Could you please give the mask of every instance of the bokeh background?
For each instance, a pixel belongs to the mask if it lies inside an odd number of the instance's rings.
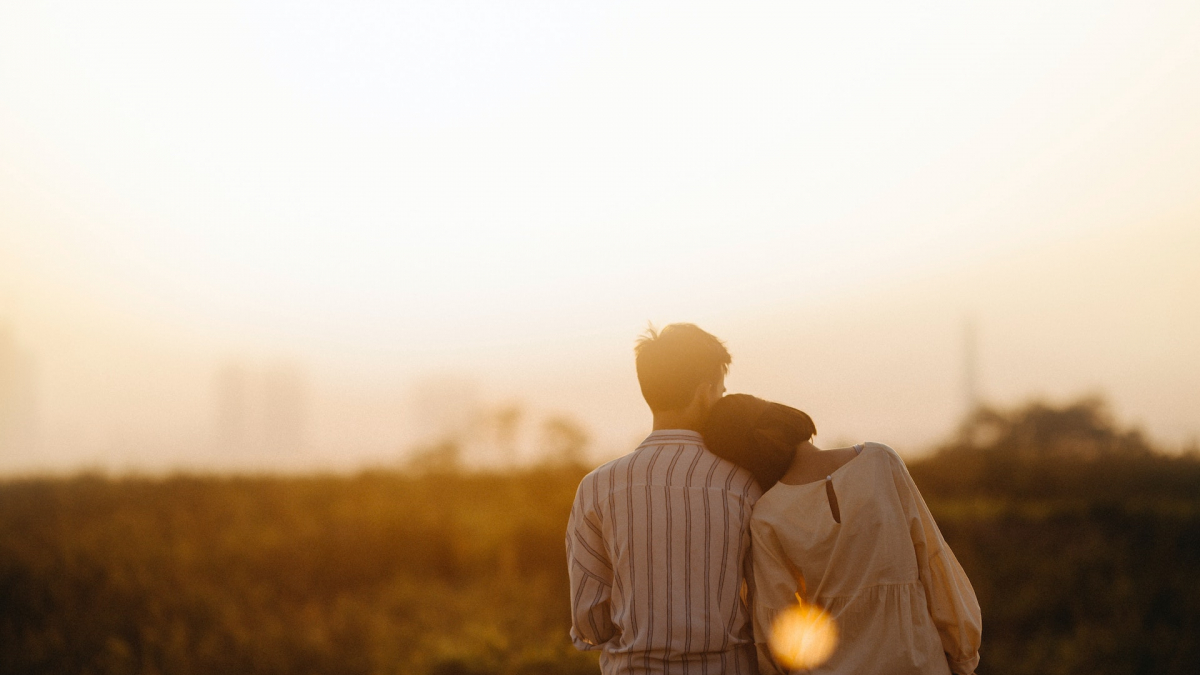
[[[817,420],[820,444],[885,441],[907,458],[985,601],[985,672],[1185,672],[1196,662],[1197,464],[1200,420],[1200,7],[1192,2],[732,4],[129,2],[16,2],[0,19],[0,482],[0,659],[10,672],[538,672],[595,666],[565,643],[561,526],[581,472],[633,448],[650,427],[633,371],[632,343],[649,322],[693,321],[726,341],[734,358],[727,386],[802,407]]]

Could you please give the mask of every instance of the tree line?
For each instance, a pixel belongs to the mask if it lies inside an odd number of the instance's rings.
[[[570,647],[563,532],[574,491],[586,468],[561,462],[506,472],[470,473],[436,462],[411,471],[371,471],[354,476],[109,478],[95,475],[0,482],[0,673],[410,673],[490,675],[595,673],[596,659]],[[1200,657],[1200,457],[1159,452],[1141,435],[1114,423],[1099,400],[1085,400],[1062,406],[1034,404],[1011,410],[980,409],[953,439],[909,468],[973,583],[985,612],[981,674],[1188,673]]]

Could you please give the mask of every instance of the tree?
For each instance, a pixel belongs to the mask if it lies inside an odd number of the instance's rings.
[[[578,466],[584,463],[587,445],[589,440],[587,433],[577,421],[564,415],[556,415],[547,419],[543,424],[543,440],[544,456],[548,462],[560,464]]]

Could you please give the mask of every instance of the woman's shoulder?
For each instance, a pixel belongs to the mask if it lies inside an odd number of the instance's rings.
[[[860,459],[873,466],[874,470],[870,472],[881,478],[888,476],[897,485],[911,481],[909,470],[904,460],[895,449],[883,443],[873,442],[861,443],[863,448]]]
[[[861,454],[865,456],[871,456],[895,466],[905,467],[904,461],[897,452],[897,451],[890,446],[882,443],[869,441],[860,444],[863,448]]]
[[[909,494],[915,487],[909,470],[903,458],[890,446],[880,443],[865,443],[862,453],[865,457],[869,452],[877,463],[879,474],[890,474],[890,481],[901,494]]]

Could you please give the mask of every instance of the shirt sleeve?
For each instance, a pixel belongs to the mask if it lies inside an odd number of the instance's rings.
[[[979,661],[979,649],[981,638],[981,609],[969,579],[944,539],[914,481],[898,455],[894,455],[894,470],[896,482],[905,509],[916,554],[920,579],[924,587],[931,617],[937,629],[951,669],[958,675],[973,675]]]
[[[571,640],[578,649],[586,651],[599,649],[617,633],[611,617],[611,594],[613,579],[613,571],[604,542],[599,516],[584,497],[596,476],[590,474],[580,485],[569,519],[566,534],[566,544],[571,600]]]
[[[795,595],[798,590],[798,584],[776,535],[769,525],[760,521],[752,521],[752,605],[753,627],[760,675],[786,675],[789,671],[777,664],[771,654],[767,642],[776,616],[782,611],[795,603]]]

